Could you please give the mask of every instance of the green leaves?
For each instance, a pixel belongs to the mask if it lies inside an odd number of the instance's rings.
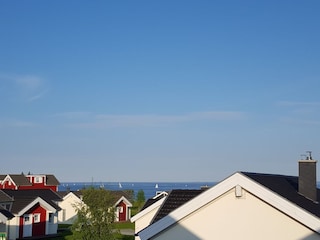
[[[103,189],[98,189],[90,188],[82,191],[83,195],[83,203],[76,206],[78,217],[72,227],[74,239],[81,240],[113,240],[115,232],[113,228],[113,224],[115,216],[114,211],[113,204],[115,200],[110,191]]]

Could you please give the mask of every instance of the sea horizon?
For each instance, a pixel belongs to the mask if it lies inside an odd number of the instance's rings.
[[[217,182],[202,181],[194,182],[158,182],[154,181],[150,182],[120,182],[115,182],[61,182],[58,188],[59,191],[76,191],[90,187],[99,188],[103,188],[108,190],[115,191],[133,190],[135,197],[139,190],[143,190],[145,195],[146,200],[155,196],[157,192],[165,191],[169,191],[175,189],[188,189],[192,190],[196,189],[200,189],[203,187],[210,187],[214,186]]]

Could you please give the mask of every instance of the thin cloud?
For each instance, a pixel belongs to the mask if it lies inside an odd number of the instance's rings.
[[[178,115],[158,115],[154,114],[132,115],[117,115],[101,114],[93,115],[95,114],[85,113],[87,121],[80,122],[76,123],[70,123],[69,126],[85,128],[102,128],[125,127],[152,127],[159,126],[176,124],[189,122],[204,121],[233,121],[243,119],[245,115],[243,112],[231,111],[213,111],[209,112],[195,112],[186,114]],[[60,116],[64,116],[70,120],[70,116],[72,117],[79,116],[81,117],[85,116],[80,113],[76,112],[72,112],[68,113],[60,114]],[[75,118],[71,119],[75,121]]]
[[[0,128],[6,128],[10,127],[14,128],[18,128],[35,127],[36,125],[36,124],[32,122],[20,120],[12,119],[8,120],[4,120],[0,121]]]
[[[277,105],[287,107],[320,107],[320,102],[303,102],[287,101],[279,101],[277,104]]]
[[[46,86],[46,81],[42,78],[38,76],[34,75],[27,75],[7,74],[0,74],[0,82],[5,83],[7,83],[7,89],[15,94],[19,97],[21,97],[27,101],[31,102],[39,99],[43,97],[48,91],[47,87]]]
[[[297,124],[310,125],[319,125],[320,123],[320,117],[319,113],[320,107],[320,102],[307,102],[285,101],[281,101],[276,104],[281,107],[282,111],[282,115],[280,119],[280,121],[287,123]]]

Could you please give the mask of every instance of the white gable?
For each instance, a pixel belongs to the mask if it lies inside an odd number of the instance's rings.
[[[139,233],[140,238],[144,240],[149,239],[153,237],[177,223],[181,224],[188,216],[195,216],[192,214],[197,214],[200,209],[203,208],[215,200],[220,198],[230,191],[233,190],[236,197],[242,197],[241,195],[244,191],[249,193],[257,199],[261,200],[286,215],[315,232],[320,233],[320,219],[285,199],[240,173],[236,173],[218,184],[199,195],[171,213],[162,219],[146,228]],[[210,222],[210,219],[202,221],[205,222]],[[197,239],[202,239],[198,237]]]

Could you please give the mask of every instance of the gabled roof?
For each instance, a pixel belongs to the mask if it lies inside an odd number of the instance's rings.
[[[246,172],[241,172],[241,173],[262,185],[291,202],[295,204],[320,218],[320,204],[309,199],[300,194],[298,188],[298,183],[299,179],[295,176],[278,175],[272,174],[252,173]],[[317,189],[318,200],[320,198],[320,189]]]
[[[57,191],[59,192],[55,192],[62,198],[63,198],[70,194],[73,194],[80,199],[81,199],[83,194],[82,195],[81,191]]]
[[[113,190],[111,191],[110,192],[115,199],[115,201],[119,201],[117,200],[119,199],[123,196],[124,197],[129,201],[133,201],[134,200],[133,197],[133,191],[131,196],[130,192],[126,191],[117,190]]]
[[[152,205],[156,202],[163,198],[167,196],[169,194],[166,192],[161,192],[161,193],[152,198],[148,199],[143,206],[140,211],[142,211]]]
[[[11,179],[16,186],[32,186],[32,184],[25,175],[21,174],[8,174],[3,180],[7,179],[7,178]]]
[[[47,174],[46,177],[46,185],[55,186],[61,185],[60,184],[60,183],[55,176],[51,174]]]
[[[290,176],[272,175],[245,173],[238,172],[227,178],[216,185],[205,191],[171,212],[167,215],[147,227],[138,233],[141,239],[149,239],[164,230],[196,211],[233,188],[239,187],[244,189],[275,208],[304,225],[315,232],[320,233],[320,219],[314,211],[320,211],[320,206],[316,207],[318,203],[314,203],[313,201],[306,198],[294,201],[293,202],[291,194],[298,198],[296,189],[294,193],[295,185],[295,178]],[[281,187],[277,187],[274,180],[278,180]],[[297,205],[301,200],[304,204]],[[281,188],[289,188],[289,190],[285,190]],[[313,206],[310,208],[305,206]],[[307,204],[306,201],[310,201]]]
[[[119,203],[123,201],[126,205],[128,207],[132,207],[132,206],[131,202],[125,197],[123,196],[115,202],[114,207],[116,207]]]
[[[162,194],[158,196],[157,196],[154,198],[148,199],[146,203],[140,211],[130,219],[132,221],[130,222],[134,222],[141,218],[155,209],[161,206],[165,200],[167,196],[167,194]]]
[[[152,224],[158,221],[169,214],[170,213],[190,200],[197,196],[205,190],[188,190],[182,189],[184,190],[175,189],[177,190],[171,190],[168,195],[164,202],[155,216],[151,223]]]
[[[10,202],[14,201],[12,197],[11,197],[7,194],[1,190],[0,191],[0,203]]]
[[[14,216],[11,212],[4,208],[0,206],[0,214],[1,214],[7,219],[12,219]]]
[[[15,213],[19,216],[20,216],[24,214],[33,207],[37,205],[35,204],[39,204],[46,209],[51,212],[55,212],[62,209],[58,208],[60,207],[57,208],[53,206],[53,205],[48,202],[44,200],[40,197],[36,197],[36,198],[26,204],[25,205],[24,207],[20,209],[21,210]]]
[[[19,190],[14,190],[5,189],[1,190],[3,191],[8,195],[14,199],[13,205],[12,208],[12,213],[17,213],[19,212],[28,205],[32,202],[39,197],[45,201],[57,210],[60,210],[60,207],[54,202],[60,201],[62,200],[60,196],[50,189],[41,189]]]

